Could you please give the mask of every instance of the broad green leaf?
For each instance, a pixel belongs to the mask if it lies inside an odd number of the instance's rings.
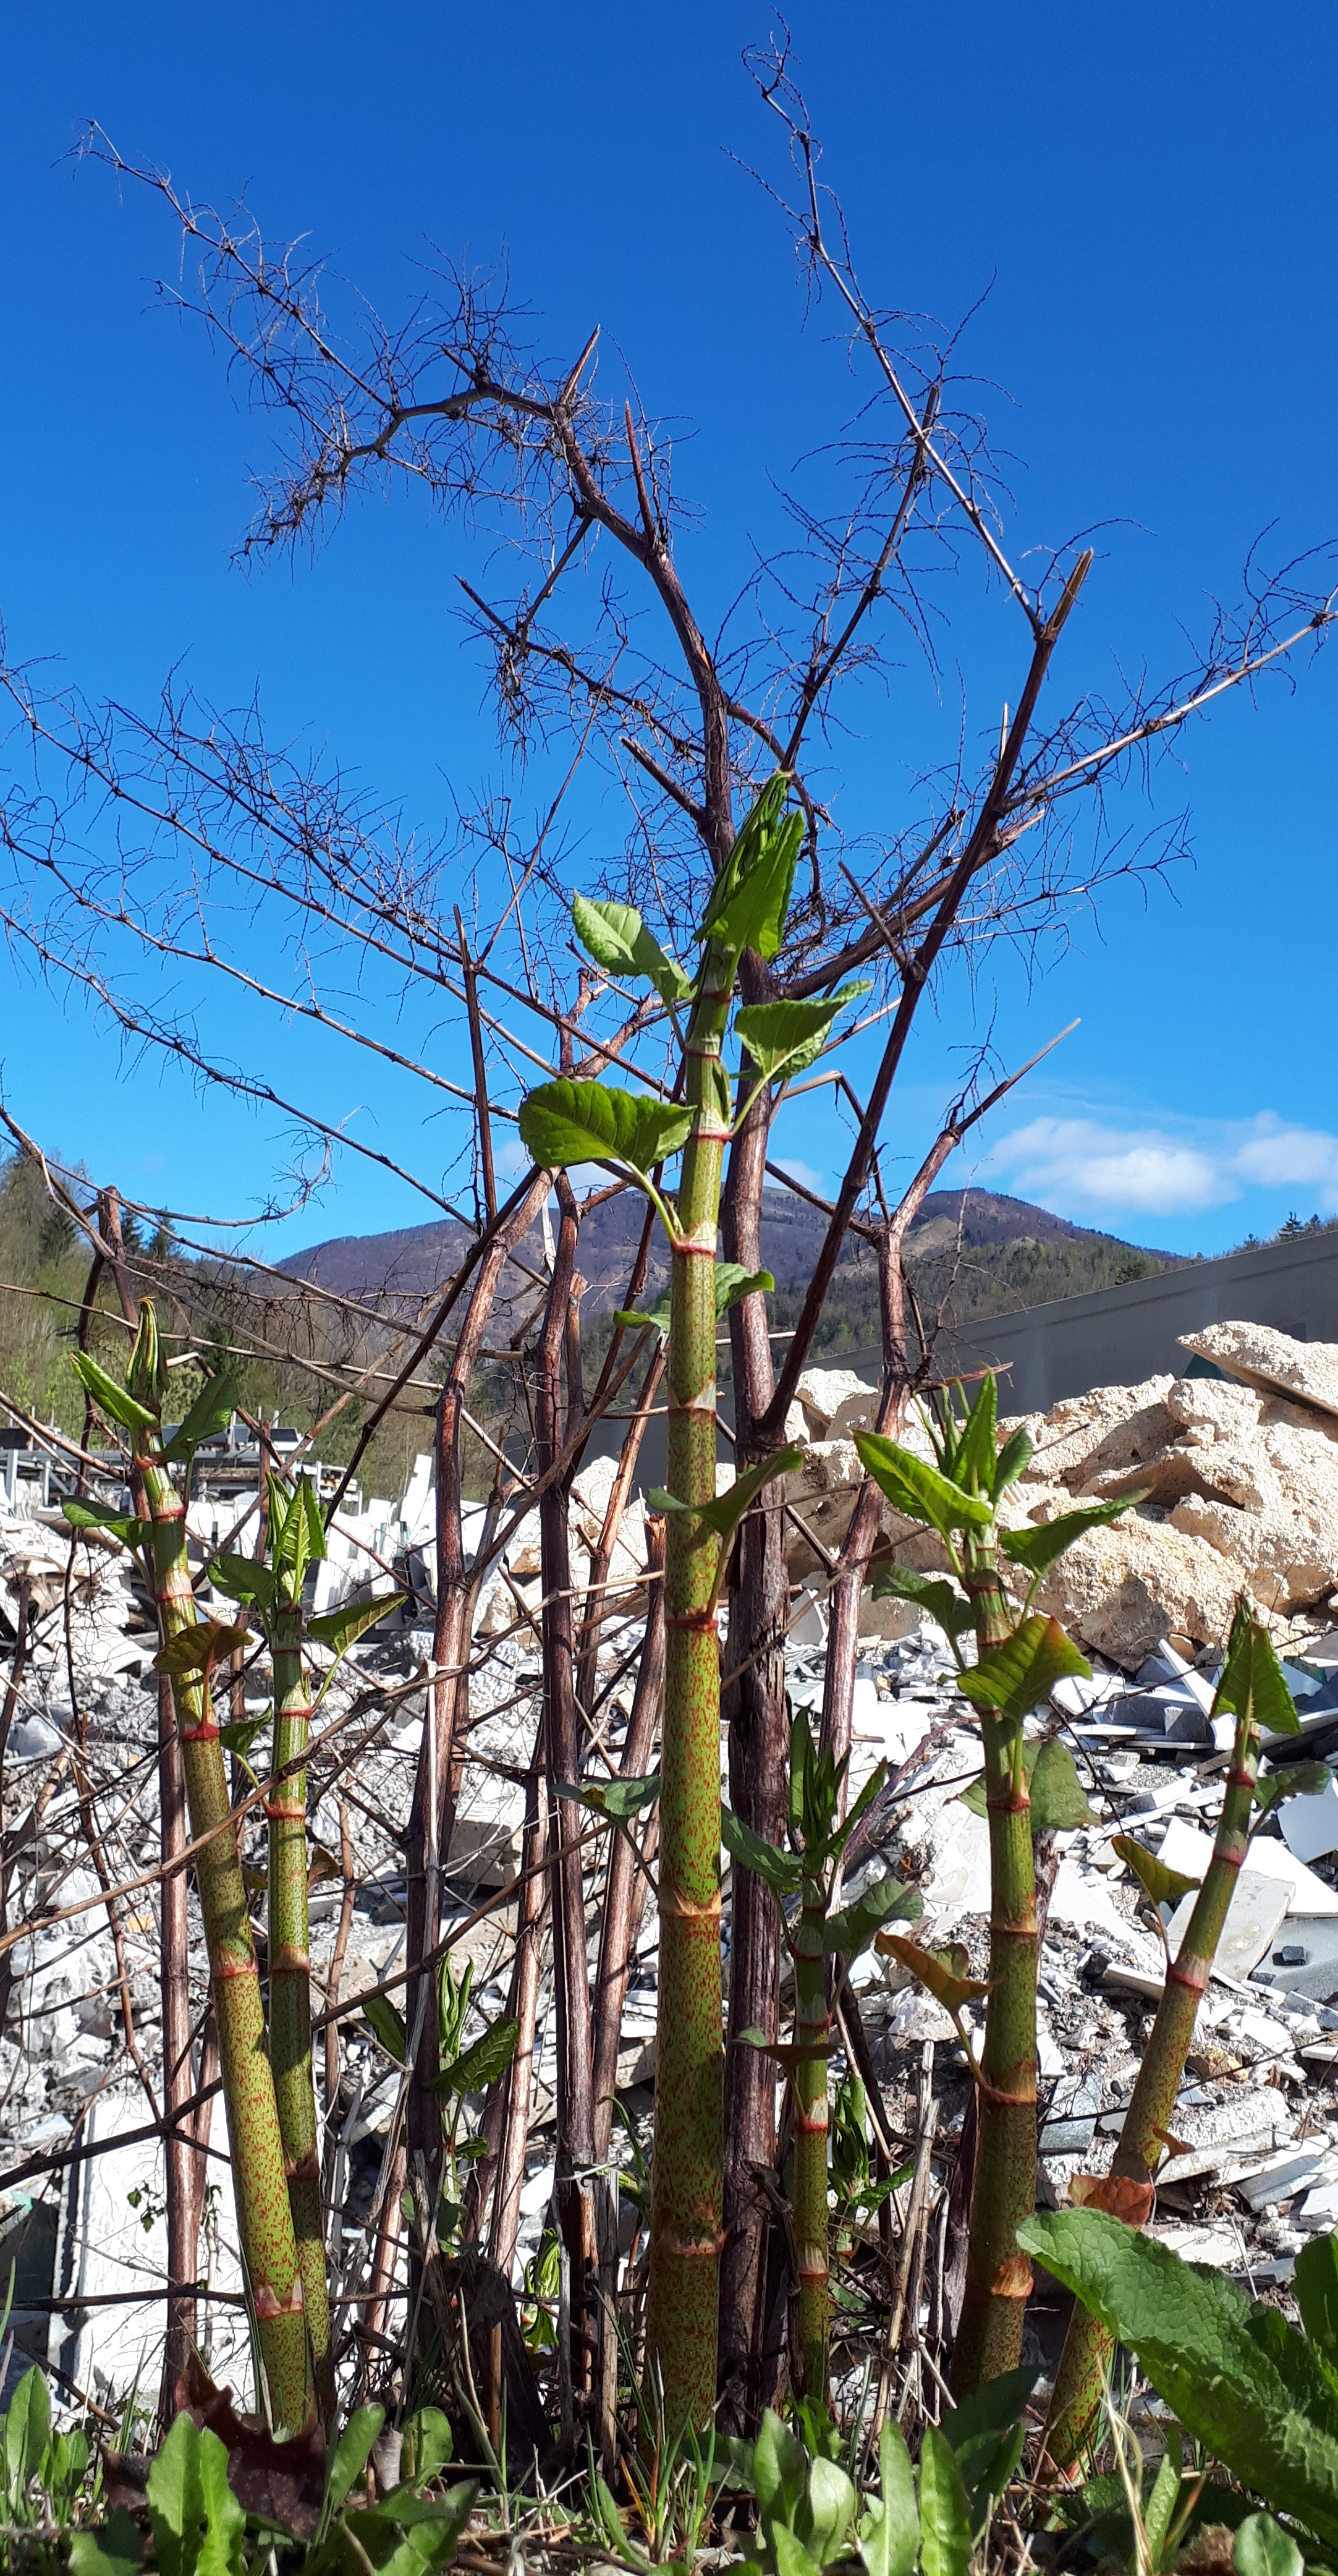
[[[722,1840],[732,1859],[761,1878],[779,1898],[796,1895],[802,1882],[802,1864],[797,1856],[781,1850],[767,1842],[744,1823],[730,1807],[724,1806],[721,1813]]]
[[[970,1495],[911,1452],[884,1435],[857,1430],[852,1437],[863,1466],[902,1516],[930,1525],[942,1535],[961,1528],[986,1529],[994,1516],[990,1500]]]
[[[768,961],[778,953],[804,828],[802,814],[784,815],[789,782],[779,773],[763,789],[737,836],[729,858],[715,882],[698,935],[737,956],[750,947]]]
[[[875,1884],[856,1902],[828,1916],[823,1928],[823,1951],[853,1957],[864,1950],[882,1926],[892,1920],[917,1920],[923,1914],[923,1902],[918,1890],[906,1885],[889,1874]]]
[[[417,2409],[407,2419],[403,2428],[403,2457],[405,2480],[411,2485],[420,2486],[437,2475],[453,2458],[453,2436],[449,2420],[442,2410],[431,2404]]]
[[[1102,2324],[1131,2350],[1144,2373],[1179,2421],[1252,2491],[1300,2520],[1332,2545],[1338,2541],[1338,2439],[1305,2418],[1276,2363],[1251,2334],[1251,2305],[1244,2290],[1211,2267],[1187,2264],[1158,2242],[1096,2211],[1072,2209],[1034,2218],[1018,2227],[1018,2242],[1078,2295]]]
[[[322,2516],[327,2521],[340,2509],[356,2480],[360,2477],[384,2423],[384,2408],[375,2404],[357,2409],[347,2422],[328,2464]]]
[[[77,1530],[101,1529],[116,1537],[130,1550],[138,1551],[147,1544],[152,1534],[152,1523],[119,1515],[108,1509],[74,1500],[67,1500],[62,1503],[63,1514],[70,1526]]]
[[[180,2412],[148,2471],[147,2502],[159,2576],[240,2576],[245,2515],[227,2484],[227,2450],[215,2434],[198,2429],[188,2415]]]
[[[1213,1701],[1213,1715],[1229,1713],[1249,1720],[1253,1726],[1270,1733],[1297,1733],[1300,1722],[1278,1658],[1267,1632],[1249,1613],[1243,1600],[1236,1613],[1227,1654]]]
[[[1084,1506],[1046,1522],[1000,1531],[999,1546],[1005,1558],[1035,1577],[1041,1575],[1089,1529],[1112,1523],[1143,1497],[1146,1488],[1125,1495]]]
[[[685,1000],[692,990],[692,979],[662,950],[635,907],[576,895],[572,902],[572,920],[577,936],[593,960],[614,975],[646,975],[666,1004]]]
[[[1310,2238],[1296,2256],[1294,2290],[1304,2329],[1332,2369],[1338,2369],[1338,2236],[1330,2233]]]
[[[1041,1745],[1031,1780],[1031,1821],[1033,1834],[1052,1830],[1067,1831],[1098,1821],[1081,1784],[1072,1752],[1061,1738],[1047,1738]]]
[[[1018,2465],[1025,2437],[1025,2408],[1040,2373],[1029,2365],[987,2381],[942,2419],[941,2430],[957,2460],[967,2497],[973,2540],[983,2531],[992,2503],[1001,2496]]]
[[[1112,1848],[1124,1860],[1154,1904],[1176,1907],[1186,1894],[1201,1887],[1202,1881],[1171,1869],[1131,1836],[1121,1835],[1112,1838]]]
[[[820,2454],[812,2458],[808,2477],[806,2526],[800,2525],[803,2542],[824,2569],[842,2553],[858,2507],[858,2495],[852,2480],[836,2461]]]
[[[50,2401],[45,2376],[35,2364],[25,2371],[15,2387],[6,2416],[0,2419],[3,2424],[5,2466],[11,2495],[19,2495],[38,2471],[50,2437]]]
[[[155,1660],[155,1669],[171,1674],[205,1672],[238,1648],[244,1648],[254,1642],[246,1626],[234,1626],[211,1620],[198,1621],[172,1637]]]
[[[363,2001],[362,2013],[374,2036],[397,2064],[404,2065],[407,2045],[406,2026],[400,2013],[387,1996],[370,1993]]]
[[[799,2539],[786,2524],[778,2524],[769,2532],[770,2551],[775,2560],[776,2576],[823,2576],[822,2563]]]
[[[1269,2515],[1256,2512],[1246,2517],[1237,2528],[1233,2545],[1233,2565],[1237,2576],[1304,2576],[1305,2561],[1295,2540]]]
[[[956,1638],[971,1631],[974,1625],[972,1607],[948,1580],[929,1576],[907,1567],[891,1565],[880,1568],[875,1574],[872,1587],[874,1599],[898,1597],[917,1601],[950,1637]]]
[[[1016,1723],[1047,1700],[1054,1681],[1067,1674],[1090,1678],[1090,1665],[1065,1636],[1056,1620],[1033,1616],[1021,1621],[1011,1637],[986,1651],[975,1666],[957,1676],[957,1689],[978,1708],[996,1713],[1001,1719]]]
[[[273,1607],[277,1589],[274,1577],[263,1561],[224,1551],[212,1559],[207,1568],[209,1582],[230,1599],[238,1601],[255,1601],[265,1608]]]
[[[1177,2427],[1168,2431],[1167,2443],[1144,2512],[1147,2543],[1152,2566],[1159,2567],[1182,2483],[1182,2446]]]
[[[999,1450],[995,1467],[993,1489],[996,1501],[1021,1476],[1034,1454],[1034,1443],[1025,1428],[1018,1427]]]
[[[782,1071],[787,1080],[807,1069],[819,1057],[835,1019],[846,1006],[871,991],[871,984],[866,980],[851,983],[826,1000],[768,1002],[745,1006],[735,1015],[735,1032],[763,1080],[772,1082]]]
[[[903,1967],[951,2014],[957,2014],[968,2001],[985,1995],[989,1990],[986,1983],[963,1974],[968,1957],[962,1944],[952,1944],[936,1949],[921,1946],[898,1935],[880,1931],[875,1938],[875,1946],[881,1954],[895,1956]]]
[[[86,1353],[76,1352],[71,1355],[71,1366],[81,1383],[107,1418],[132,1431],[153,1428],[157,1420],[156,1414],[140,1403],[121,1386]]]
[[[1257,2303],[1248,2314],[1249,2335],[1273,2364],[1299,2411],[1314,2425],[1338,2442],[1338,2376],[1331,2372],[1318,2348],[1290,2325],[1279,2310]]]
[[[660,1794],[661,1779],[659,1772],[641,1777],[613,1778],[598,1782],[554,1783],[556,1795],[580,1804],[592,1812],[619,1819],[635,1814],[657,1801]]]
[[[942,2432],[930,2425],[923,2435],[920,2462],[921,2567],[924,2576],[968,2576],[972,2546],[970,2515],[960,2468],[952,2449]]]
[[[1081,1785],[1071,1751],[1059,1738],[1027,1742],[1023,1746],[1023,1768],[1031,1799],[1031,1828],[1033,1835],[1050,1830],[1071,1830],[1096,1820]],[[978,1816],[987,1815],[986,1783],[983,1773],[958,1799]]]
[[[132,2517],[124,2506],[119,2506],[110,2514],[106,2523],[94,2530],[85,2528],[69,2535],[68,2561],[72,2576],[135,2576],[142,2563],[142,2539]]]
[[[518,1120],[521,1139],[535,1163],[542,1168],[569,1167],[588,1162],[614,1162],[643,1175],[680,1150],[691,1132],[693,1111],[608,1085],[563,1077],[538,1087],[522,1102]]]
[[[1255,1781],[1254,1792],[1254,1805],[1262,1813],[1271,1810],[1294,1796],[1321,1794],[1334,1779],[1334,1772],[1326,1762],[1292,1763]]]
[[[807,2487],[809,2464],[808,2454],[773,2409],[765,2409],[753,2451],[752,2473],[754,2489],[764,2524],[782,2523],[793,2528],[800,2511]]]
[[[767,1270],[751,1273],[738,1264],[717,1261],[714,1274],[716,1314],[717,1322],[736,1304],[749,1294],[774,1292],[775,1278]],[[633,1330],[651,1326],[667,1337],[670,1327],[670,1296],[667,1291],[654,1308],[647,1311],[615,1310],[613,1321]]]
[[[186,1458],[203,1442],[225,1427],[236,1409],[238,1389],[235,1376],[226,1371],[221,1371],[206,1380],[163,1453],[166,1459],[174,1461]]]
[[[980,1384],[957,1445],[952,1477],[967,1490],[983,1492],[992,1499],[997,1461],[997,1382],[992,1372],[987,1372]]]
[[[312,1617],[306,1624],[306,1635],[314,1642],[331,1650],[340,1659],[364,1633],[397,1609],[407,1596],[396,1591],[341,1605],[335,1610]]]
[[[886,2420],[880,2435],[880,2503],[871,2509],[859,2526],[859,2548],[868,2576],[911,2576],[919,2549],[919,2517],[912,2466],[903,2436],[895,2422]]]
[[[499,2079],[514,2058],[519,2037],[520,2023],[515,2019],[496,2022],[455,2059],[434,2081],[434,2088],[450,2095],[481,2091]]]
[[[244,1720],[227,1723],[219,1727],[219,1741],[224,1751],[246,1761],[257,1738],[271,1722],[268,1710],[264,1715]]]
[[[695,1505],[683,1503],[662,1489],[653,1489],[647,1496],[648,1507],[657,1512],[677,1514],[691,1512],[727,1543],[749,1507],[766,1485],[777,1477],[796,1471],[803,1464],[803,1452],[797,1447],[790,1447],[750,1467],[713,1501]]]

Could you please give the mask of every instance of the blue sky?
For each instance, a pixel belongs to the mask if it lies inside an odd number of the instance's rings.
[[[5,229],[0,597],[11,653],[100,695],[144,706],[176,666],[218,704],[260,698],[276,736],[304,739],[431,829],[501,780],[479,665],[454,616],[455,539],[409,498],[357,507],[315,559],[240,573],[232,558],[270,442],[200,338],[151,308],[175,245],[156,207],[62,156],[87,116],[201,199],[247,198],[271,236],[303,233],[390,314],[409,302],[426,242],[488,265],[504,255],[544,350],[575,355],[596,320],[623,351],[648,407],[682,423],[677,483],[699,506],[684,565],[706,599],[727,596],[754,532],[775,530],[774,480],[850,414],[860,393],[822,317],[808,326],[784,228],[728,153],[777,166],[739,55],[771,25],[756,5],[513,7],[238,7],[211,21],[144,0],[139,8],[26,12],[9,30],[0,169]],[[1019,550],[1095,526],[1098,561],[1064,646],[1059,695],[1179,667],[1258,536],[1283,558],[1338,531],[1333,133],[1338,21],[1323,0],[1268,17],[1242,5],[915,9],[793,2],[795,49],[868,286],[879,302],[967,323],[959,349],[1007,462]],[[1211,1253],[1298,1211],[1338,1212],[1338,1110],[1331,1069],[1338,653],[1195,726],[1147,799],[1134,787],[1116,819],[1133,834],[1183,811],[1195,856],[1168,888],[1123,886],[1028,973],[1005,956],[973,997],[953,982],[919,1035],[888,1133],[892,1169],[913,1162],[984,1023],[1002,1060],[1019,1062],[1076,1015],[1082,1026],[992,1120],[948,1179],[978,1178],[1146,1242]],[[0,1070],[11,1111],[49,1145],[135,1195],[243,1215],[293,1159],[283,1122],[197,1099],[184,1077],[120,1060],[82,1006],[36,986],[0,953]],[[843,818],[889,836],[912,809],[914,775],[964,720],[977,735],[1016,690],[1018,642],[999,606],[963,581],[936,688],[909,650],[886,695],[860,694],[840,761]],[[329,1116],[391,1151],[407,1113],[392,1082],[239,1004],[212,1002],[211,1034],[282,1086],[321,1083]],[[431,1213],[385,1174],[345,1158],[321,1202],[270,1235],[277,1248]],[[830,1178],[841,1146],[823,1093],[785,1113],[784,1152]],[[572,874],[601,857],[599,802],[583,811]],[[417,1159],[440,1172],[455,1148],[435,1118]],[[462,1071],[443,1032],[440,1070]]]

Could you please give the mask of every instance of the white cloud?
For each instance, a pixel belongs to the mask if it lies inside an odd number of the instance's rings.
[[[777,1166],[817,1195],[825,1198],[831,1194],[826,1173],[814,1167],[798,1156],[786,1152],[779,1144],[776,1149]]]
[[[1338,1210],[1338,1136],[1286,1124],[1270,1113],[1262,1113],[1250,1123],[1185,1122],[1174,1130],[1164,1127],[1117,1128],[1089,1118],[1038,1117],[995,1144],[983,1168],[1007,1179],[1018,1193],[1044,1202],[1159,1215],[1188,1215],[1235,1200],[1248,1188],[1304,1190],[1323,1212]]]

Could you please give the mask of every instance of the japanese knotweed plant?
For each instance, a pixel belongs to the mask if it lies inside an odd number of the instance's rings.
[[[622,1319],[668,1329],[668,1491],[651,1499],[668,1518],[665,1576],[666,1651],[658,1901],[660,1924],[657,2081],[647,2319],[648,2367],[662,2379],[667,2422],[705,2424],[714,2408],[721,2226],[720,1683],[716,1612],[735,1527],[766,1481],[799,1461],[791,1449],[752,1467],[717,1501],[715,1351],[718,1319],[739,1297],[774,1284],[716,1260],[724,1153],[759,1087],[784,1080],[816,1060],[843,1005],[866,986],[852,986],[824,1000],[762,1003],[738,1010],[733,1028],[744,1052],[737,1105],[724,1057],[740,956],[748,949],[769,960],[779,951],[803,829],[802,816],[786,812],[787,780],[778,775],[754,805],[712,890],[697,932],[701,955],[694,975],[667,956],[632,907],[576,897],[572,918],[578,938],[597,963],[619,981],[647,977],[670,1014],[681,1051],[680,1099],[655,1098],[597,1082],[561,1078],[538,1087],[520,1106],[520,1137],[540,1168],[598,1163],[643,1190],[659,1213],[672,1251],[668,1313]],[[676,1191],[654,1174],[681,1155]]]
[[[860,1459],[899,1514],[937,1533],[957,1584],[895,1566],[875,1586],[919,1601],[948,1633],[959,1666],[958,1687],[979,1713],[984,1753],[983,1789],[990,1847],[991,1927],[984,2042],[977,2074],[979,2126],[965,2293],[953,2361],[953,2388],[958,2397],[1017,2366],[1032,2271],[1015,2233],[1034,2208],[1036,2153],[1036,2013],[1037,1937],[1033,1835],[1087,1816],[1070,1757],[1059,1743],[1038,1747],[1024,1741],[1024,1720],[1045,1703],[1056,1679],[1091,1670],[1054,1620],[1033,1613],[1034,1595],[1046,1571],[1085,1530],[1113,1520],[1139,1498],[1136,1493],[1082,1507],[1044,1523],[1006,1527],[999,1518],[1003,1497],[1029,1464],[1033,1443],[1022,1428],[998,1446],[996,1380],[987,1373],[970,1406],[962,1387],[940,1391],[929,1422],[934,1464],[882,1434],[855,1433]],[[978,1992],[951,1961],[929,1959],[919,1968],[913,1945],[884,1938],[951,2010]],[[977,1660],[966,1663],[962,1640],[974,1636]],[[1006,1588],[1005,1576],[1025,1590],[1020,1606]]]
[[[301,1475],[289,1491],[273,1474],[268,1478],[267,1561],[224,1552],[209,1567],[210,1579],[229,1600],[245,1606],[258,1621],[271,1655],[274,1688],[271,1777],[267,1788],[269,2048],[318,2396],[327,2420],[334,2410],[334,2391],[317,2117],[312,2070],[305,1761],[314,1706],[305,1647],[309,1640],[331,1655],[330,1673],[359,1636],[396,1606],[402,1594],[352,1602],[307,1619],[302,1602],[309,1569],[327,1555],[325,1527],[313,1482]],[[163,1660],[168,1670],[196,1668],[212,1646],[215,1660],[237,1633],[210,1621],[166,1645]],[[245,1759],[265,1719],[224,1730],[225,1741]]]
[[[152,1589],[180,1744],[218,2038],[240,2246],[275,2428],[299,2429],[307,2417],[310,2392],[309,2336],[277,2102],[240,1853],[210,1683],[213,1662],[245,1634],[199,1620],[188,1562],[184,1492],[194,1448],[228,1421],[235,1391],[221,1376],[208,1380],[177,1431],[169,1436],[162,1416],[169,1380],[158,1342],[154,1306],[145,1298],[123,1386],[84,1352],[71,1355],[76,1374],[107,1419],[130,1434],[135,1495],[145,1516],[131,1520],[77,1501],[64,1506],[73,1527],[109,1529],[144,1565]]]
[[[1116,1837],[1113,1848],[1128,1862],[1154,1906],[1176,1905],[1197,1887],[1199,1891],[1176,1956],[1168,1959],[1165,1984],[1108,2177],[1074,2177],[1073,2200],[1141,2228],[1150,2214],[1157,2166],[1170,2149],[1175,2105],[1197,2016],[1241,1867],[1257,1824],[1287,1796],[1321,1790],[1333,1776],[1325,1763],[1290,1765],[1259,1780],[1261,1733],[1295,1734],[1300,1723],[1274,1648],[1262,1624],[1242,1597],[1236,1612],[1211,1714],[1235,1719],[1234,1743],[1212,1855],[1202,1883],[1173,1871],[1131,1837]],[[1048,2462],[1061,2476],[1089,2457],[1101,2434],[1103,2385],[1113,2339],[1097,2313],[1079,2306],[1074,2310],[1053,2392],[1046,2441]]]
[[[762,1878],[782,1904],[785,1942],[794,1967],[795,2005],[792,2041],[773,2047],[761,2033],[743,2033],[745,2043],[759,2046],[780,2063],[790,2078],[793,2106],[793,2206],[798,2282],[798,2336],[806,2400],[826,2406],[831,2298],[829,2282],[829,2074],[831,2014],[827,1990],[827,1961],[856,1957],[888,1921],[919,1916],[919,1893],[886,1874],[855,1902],[835,1911],[832,1902],[843,1853],[857,1824],[884,1782],[880,1764],[842,1821],[839,1802],[847,1764],[813,1743],[807,1711],[797,1712],[790,1735],[789,1852],[770,1845],[727,1808],[722,1813],[723,1841],[733,1860]]]

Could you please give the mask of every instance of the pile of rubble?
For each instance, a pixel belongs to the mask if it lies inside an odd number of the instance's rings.
[[[1188,1372],[1070,1400],[1028,1421],[1035,1455],[1008,1502],[1017,1519],[1047,1519],[1083,1500],[1141,1490],[1126,1518],[1085,1538],[1059,1563],[1042,1596],[1091,1657],[1092,1681],[1062,1683],[1033,1725],[1062,1726],[1095,1820],[1059,1837],[1041,1976],[1042,2192],[1061,2203],[1074,2173],[1107,2164],[1165,1973],[1163,1930],[1112,1844],[1132,1832],[1185,1876],[1200,1876],[1219,1811],[1228,1749],[1210,1710],[1221,1645],[1242,1587],[1272,1613],[1303,1728],[1265,1753],[1338,1756],[1338,1352],[1230,1323],[1190,1338]],[[1292,1801],[1265,1823],[1238,1884],[1174,2122],[1175,2151],[1159,2184],[1157,2230],[1183,2251],[1260,2280],[1285,2278],[1306,2232],[1338,2220],[1338,1775],[1323,1795]],[[37,1618],[5,1759],[6,1826],[30,1826],[11,1889],[10,1918],[97,1897],[71,1757],[92,1783],[105,1864],[120,1883],[153,1869],[157,1830],[155,1633],[122,1554],[93,1540],[72,1548],[55,1512],[0,1513],[0,1618],[12,1635],[22,1582]],[[313,1765],[313,1832],[328,1855],[349,1832],[356,1880],[341,1971],[345,1996],[392,1974],[404,1956],[404,1848],[431,1647],[433,1496],[425,1457],[398,1503],[373,1501],[320,1572],[322,1604],[367,1579],[408,1584],[409,1606],[359,1647],[322,1707],[333,1744]],[[854,1705],[853,1784],[882,1762],[893,1777],[863,1869],[893,1868],[919,1885],[928,1938],[963,1940],[978,1971],[987,1958],[985,1825],[961,1799],[981,1760],[946,1638],[910,1603],[866,1597]],[[56,2368],[110,2402],[149,2362],[161,2308],[89,2304],[164,2274],[160,2165],[141,2139],[70,2170],[0,2186],[0,2260],[24,2245],[62,2308],[48,2348]],[[479,1598],[466,1763],[450,1860],[449,1911],[476,1972],[469,2037],[506,2008],[511,1912],[473,1918],[479,1898],[514,1875],[541,1693],[537,1521],[523,1521]],[[78,2134],[96,2144],[144,2127],[148,2106],[126,2057],[117,1960],[102,1906],[11,1952],[15,1991],[0,2051],[0,2173]],[[852,1431],[872,1421],[877,1392],[845,1370],[809,1371],[786,1428],[804,1454],[787,1487],[793,1610],[785,1664],[792,1703],[820,1704],[826,1641],[825,1558],[844,1533],[861,1473]],[[393,2135],[401,2076],[362,2024],[345,2024],[327,2132],[336,2280],[347,2296],[363,2276]],[[928,2052],[939,2109],[940,2182],[970,2083],[957,2032],[896,1964],[870,1953],[853,1973],[892,2137],[912,2148]],[[645,1604],[642,1504],[623,1520],[599,1665],[603,1753],[616,1765],[632,1694]],[[552,2212],[556,2028],[546,1971],[517,2267],[532,2259]],[[632,2124],[645,2137],[653,2082],[657,1924],[647,1908],[623,2023],[617,2087]],[[210,2348],[226,2369],[241,2333],[225,2161],[212,2162]],[[119,1917],[129,2003],[152,2065],[159,2013],[154,1890]],[[576,1480],[572,1578],[581,1583],[604,1522],[614,1469],[598,1460]],[[318,1987],[330,1973],[342,1901],[337,1875],[314,1889],[312,1951]],[[881,1551],[927,1567],[937,1549],[888,1510]],[[192,1506],[192,1549],[201,1567],[225,1532],[205,1504]],[[204,1943],[192,1908],[191,1979],[197,2012],[205,1999]],[[264,1707],[264,1675],[246,1682],[248,1715]],[[903,1437],[928,1451],[924,1425],[909,1419]],[[357,1759],[337,1732],[357,1714]]]

